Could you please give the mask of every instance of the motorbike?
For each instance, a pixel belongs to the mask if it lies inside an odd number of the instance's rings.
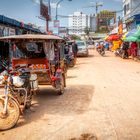
[[[97,52],[102,56],[106,55],[105,54],[105,49],[103,48],[97,48]]]
[[[65,55],[65,59],[67,66],[68,67],[72,67],[76,64],[74,62],[74,58],[73,54],[67,54]]]
[[[122,48],[118,48],[115,52],[115,54],[114,52],[115,56],[118,56],[124,59],[129,57],[128,54],[127,50],[125,50],[121,47]]]
[[[0,97],[0,130],[7,130],[15,126],[17,123],[19,119],[20,114],[22,114],[24,109],[27,108],[29,108],[31,105],[32,98],[33,92],[32,94],[31,89],[30,72],[29,72],[24,69],[20,67],[12,71],[9,70],[6,66],[4,62],[3,63],[4,68],[5,66],[5,70],[1,73],[0,78],[0,84],[3,84],[4,86],[4,94],[1,94]]]

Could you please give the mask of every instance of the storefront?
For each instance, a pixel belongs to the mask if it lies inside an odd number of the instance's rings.
[[[127,30],[129,31],[134,29],[138,29],[140,26],[140,14],[136,14],[138,15],[135,15],[129,18],[125,21]]]

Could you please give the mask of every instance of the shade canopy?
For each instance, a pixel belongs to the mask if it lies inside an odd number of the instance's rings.
[[[110,35],[104,40],[108,41],[112,41],[119,40],[121,38],[120,35],[114,34],[115,35]]]
[[[140,38],[140,30],[137,30],[134,34],[133,36]]]
[[[53,35],[49,35],[35,34],[26,34],[24,35],[18,35],[10,36],[0,37],[0,41],[9,40],[24,40],[24,39],[28,40],[32,39],[33,40],[62,40],[62,38],[58,36]]]
[[[130,36],[128,37],[127,37],[123,40],[126,42],[140,42],[140,38],[134,36]]]

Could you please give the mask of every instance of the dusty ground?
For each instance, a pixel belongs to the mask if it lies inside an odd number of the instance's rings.
[[[91,51],[90,57],[86,58],[79,58],[78,61],[77,66],[69,70],[68,74],[67,85],[66,93],[62,96],[57,96],[55,92],[51,89],[45,87],[41,88],[41,93],[35,97],[35,102],[31,110],[27,110],[24,115],[20,120],[17,126],[13,129],[4,132],[0,132],[0,140],[71,140],[81,140],[85,139],[96,140],[96,139],[101,140],[140,140],[140,63],[129,60],[123,60],[119,58],[114,57],[114,55],[108,52],[105,57],[99,56],[95,51]]]

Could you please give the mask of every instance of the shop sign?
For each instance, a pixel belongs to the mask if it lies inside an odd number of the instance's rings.
[[[0,34],[1,38],[3,36],[15,35],[15,29],[3,26],[0,26]]]
[[[9,35],[15,35],[15,29],[9,28]]]
[[[59,28],[60,26],[60,21],[58,20],[54,20],[54,28]]]

